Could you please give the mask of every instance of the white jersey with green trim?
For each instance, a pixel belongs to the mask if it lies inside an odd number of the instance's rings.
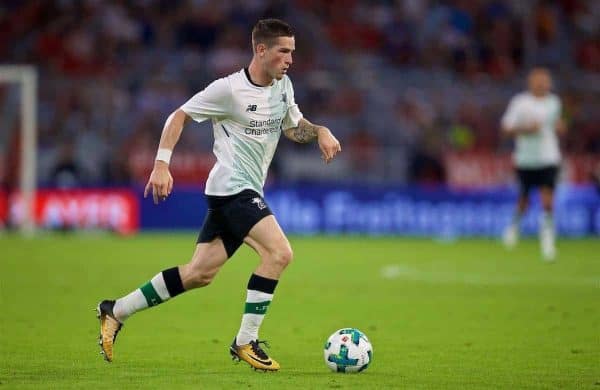
[[[262,195],[268,169],[277,146],[282,130],[297,127],[302,115],[295,101],[293,87],[290,79],[286,75],[280,80],[274,80],[270,86],[264,87],[254,84],[246,68],[238,72],[214,81],[179,108],[198,123],[211,118],[213,127],[214,139],[213,152],[218,160],[210,172],[204,192],[208,195],[224,196],[236,194],[245,189],[251,189]]]
[[[555,94],[549,94],[543,97],[537,97],[527,91],[514,96],[511,100],[505,113],[502,118],[502,127],[507,128],[521,127],[539,123],[541,127],[539,132],[531,134],[519,134],[516,138],[515,151],[513,155],[513,161],[518,168],[538,168],[560,164],[561,157],[556,129],[557,122],[561,115],[561,101]]]

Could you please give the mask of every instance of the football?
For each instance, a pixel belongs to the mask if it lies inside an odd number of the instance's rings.
[[[365,334],[356,328],[343,328],[334,332],[328,339],[324,347],[324,359],[326,364],[332,371],[344,373],[353,372],[360,372],[366,369],[370,364],[373,358],[373,347]]]

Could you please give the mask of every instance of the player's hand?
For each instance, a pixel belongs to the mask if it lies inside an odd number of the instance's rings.
[[[561,117],[556,123],[556,124],[555,128],[557,133],[560,135],[564,134],[567,132],[567,128],[566,123]]]
[[[333,135],[329,129],[325,127],[320,127],[318,131],[318,141],[319,147],[322,153],[322,159],[327,163],[331,162],[338,152],[341,152],[341,146],[339,142]]]
[[[527,134],[533,134],[538,133],[541,129],[541,125],[540,123],[536,121],[523,128],[523,132]]]
[[[152,191],[154,203],[158,205],[159,201],[165,201],[172,191],[173,185],[173,179],[168,168],[168,164],[162,161],[155,161],[154,167],[144,191],[144,199]]]

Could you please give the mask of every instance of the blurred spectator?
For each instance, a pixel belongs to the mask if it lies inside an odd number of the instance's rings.
[[[77,188],[83,186],[83,173],[81,169],[77,164],[74,150],[74,146],[71,142],[67,141],[60,146],[59,155],[57,159],[57,163],[52,170],[50,178],[50,182],[52,186],[62,189]]]
[[[379,143],[375,137],[365,129],[360,129],[352,134],[349,138],[345,148],[348,152],[350,157],[352,170],[358,174],[363,174],[368,175],[378,169],[377,165],[379,161],[378,151],[380,147]]]
[[[352,155],[347,165],[340,163],[333,180],[352,180],[356,171],[362,169],[374,180],[431,182],[444,179],[443,154],[454,151],[475,151],[490,154],[505,150],[506,145],[498,139],[497,123],[510,93],[521,84],[525,69],[540,62],[556,70],[558,93],[564,93],[565,108],[572,131],[564,140],[566,153],[599,153],[600,147],[598,76],[600,72],[599,2],[591,0],[540,0],[531,7],[517,0],[405,0],[401,1],[337,0],[232,0],[216,2],[203,0],[87,1],[5,1],[0,4],[0,57],[3,63],[34,63],[40,71],[39,108],[39,134],[40,182],[52,182],[57,156],[66,153],[55,140],[69,138],[79,180],[94,186],[134,181],[151,158],[166,115],[216,77],[229,73],[251,56],[247,33],[258,17],[277,17],[288,20],[297,30],[295,62],[290,70],[300,108],[308,116],[333,128]],[[208,124],[186,128],[181,148],[198,154],[201,159],[211,151],[211,133]],[[0,155],[5,155],[5,180],[14,184],[16,135],[0,137]],[[0,100],[1,125],[14,129],[15,94],[1,93]],[[276,160],[284,172],[301,147],[286,143]],[[310,166],[303,172],[296,177],[310,177]],[[286,180],[285,173],[271,179]],[[114,157],[120,149],[123,158]]]
[[[577,63],[581,68],[587,71],[598,73],[600,73],[600,38],[588,38],[579,42],[577,49],[577,58],[576,56]]]

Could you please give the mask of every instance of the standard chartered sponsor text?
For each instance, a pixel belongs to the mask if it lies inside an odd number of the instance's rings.
[[[279,131],[282,120],[282,118],[270,118],[266,120],[250,120],[250,127],[246,127],[244,130],[245,134],[250,135],[264,135],[274,133]]]

